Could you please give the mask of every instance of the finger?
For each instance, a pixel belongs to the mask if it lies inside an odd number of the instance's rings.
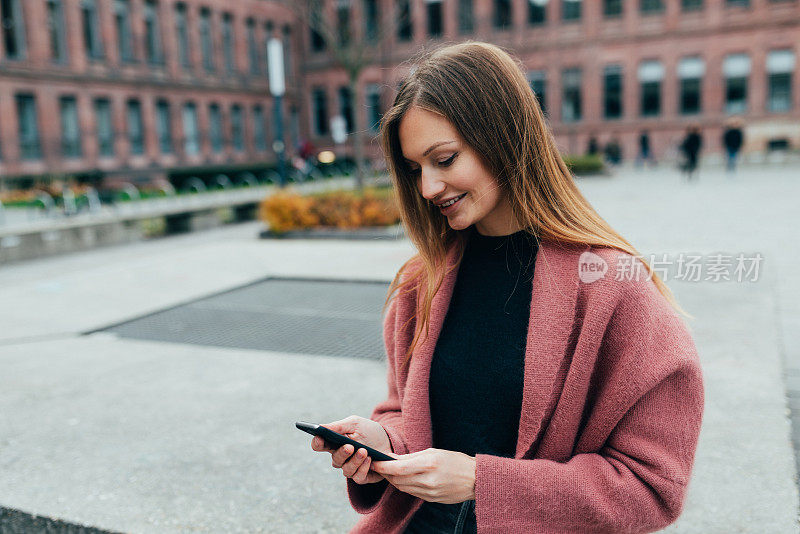
[[[348,460],[344,464],[342,468],[343,474],[347,477],[351,479],[361,466],[367,456],[366,454],[366,450],[362,448],[358,448],[360,449]]]
[[[348,458],[352,455],[354,451],[354,446],[347,444],[338,449],[332,453],[332,465],[337,468],[341,468]]]
[[[356,431],[358,416],[352,415],[344,419],[321,425],[329,429],[341,434],[346,434],[351,433]]]
[[[335,449],[328,447],[325,441],[321,438],[315,435],[311,441],[311,448],[316,451],[325,452],[331,452]]]
[[[368,455],[362,463],[352,478],[355,482],[361,484],[365,484],[368,475],[370,470],[371,459]]]
[[[402,460],[395,460],[393,461],[376,461],[372,463],[372,470],[382,475],[403,475],[407,474],[406,462]]]

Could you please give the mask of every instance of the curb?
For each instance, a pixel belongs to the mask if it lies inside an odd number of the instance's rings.
[[[264,239],[334,239],[357,240],[373,240],[382,239],[393,240],[402,239],[406,237],[401,224],[388,227],[369,227],[349,229],[335,228],[316,228],[300,230],[294,230],[281,233],[275,233],[268,229],[263,230],[259,234],[259,238]]]

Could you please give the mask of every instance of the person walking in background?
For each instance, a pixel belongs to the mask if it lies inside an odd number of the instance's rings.
[[[655,166],[656,162],[651,152],[649,132],[647,130],[643,130],[640,135],[639,140],[639,152],[636,161],[636,166],[641,167],[645,162],[649,162],[651,166]]]
[[[686,135],[679,147],[684,157],[683,166],[683,171],[686,173],[687,181],[691,181],[694,177],[698,162],[699,153],[702,147],[702,138],[699,125],[695,123],[689,126]]]
[[[587,150],[587,155],[595,155],[599,153],[599,146],[596,138],[593,134],[589,140]]]
[[[605,145],[604,149],[605,157],[608,162],[613,165],[617,165],[621,163],[622,157],[622,151],[620,143],[617,138],[613,138]]]
[[[727,123],[727,127],[723,134],[723,144],[725,148],[727,157],[726,168],[729,173],[735,173],[738,154],[744,141],[744,136],[741,128],[742,124],[741,120],[737,118],[732,118]]]

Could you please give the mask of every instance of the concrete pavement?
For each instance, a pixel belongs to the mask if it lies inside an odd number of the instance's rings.
[[[0,267],[0,506],[109,530],[127,532],[345,532],[358,518],[346,502],[343,479],[324,454],[311,452],[308,438],[293,427],[294,420],[330,421],[354,413],[366,416],[385,393],[385,368],[382,362],[123,339],[104,333],[80,334],[249,283],[269,275],[387,281],[414,251],[408,241],[343,241],[258,240],[259,222]],[[666,533],[797,532],[798,498],[785,369],[800,361],[796,334],[800,309],[800,283],[794,273],[800,254],[795,246],[800,169],[792,166],[744,171],[733,179],[716,170],[701,170],[698,183],[684,184],[673,170],[623,171],[612,177],[579,179],[580,188],[599,212],[644,254],[760,252],[765,257],[760,278],[756,282],[667,281],[681,304],[697,318],[689,323],[700,352],[706,383],[706,413],[685,513]]]

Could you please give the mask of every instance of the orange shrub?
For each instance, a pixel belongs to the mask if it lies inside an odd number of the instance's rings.
[[[295,229],[322,227],[353,228],[372,226],[385,226],[399,223],[400,216],[392,191],[378,191],[367,189],[360,195],[355,191],[336,191],[320,193],[304,196],[291,192],[279,192],[268,197],[261,202],[259,213],[260,220],[265,221],[273,232],[280,233]]]

